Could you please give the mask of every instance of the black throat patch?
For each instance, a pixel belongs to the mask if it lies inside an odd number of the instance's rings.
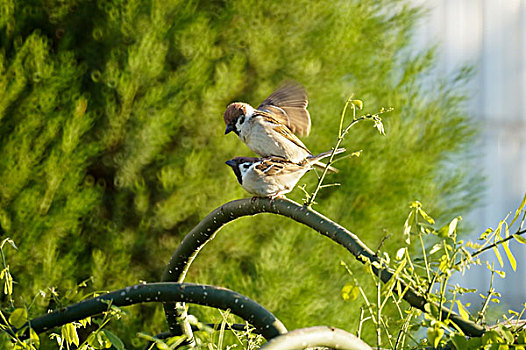
[[[239,137],[240,133],[240,129],[239,131],[237,127],[237,122],[233,124],[233,130]],[[244,124],[245,120],[245,116],[243,114],[239,119],[239,123],[240,125]]]
[[[239,168],[239,165],[232,167],[233,170],[240,185],[241,184],[242,186],[242,177],[241,172]]]

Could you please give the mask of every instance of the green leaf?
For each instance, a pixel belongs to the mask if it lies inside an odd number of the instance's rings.
[[[396,278],[398,276],[405,266],[407,261],[405,260],[403,260],[399,265],[393,274],[391,278]]]
[[[72,344],[79,345],[79,340],[75,325],[73,323],[69,323],[65,325],[61,328],[62,337],[67,343]]]
[[[410,208],[413,209],[417,209],[422,207],[422,204],[418,201],[412,201],[410,204]]]
[[[465,308],[460,301],[457,300],[457,304],[459,313],[462,318],[463,319],[467,321],[469,320],[469,314],[467,310]]]
[[[513,271],[516,271],[516,267],[517,265],[516,260],[511,251],[509,247],[509,241],[507,241],[502,244],[509,261]],[[505,228],[505,237],[508,238],[509,236],[509,227],[507,223],[505,221],[503,224]]]
[[[351,152],[351,157],[360,157],[363,151],[364,150],[358,150],[360,151],[356,151],[352,153]]]
[[[462,220],[462,217],[458,216],[458,217],[452,220],[449,225],[448,230],[448,237],[452,238],[456,236],[456,229],[459,221]]]
[[[356,300],[359,294],[359,287],[351,283],[348,283],[342,288],[341,293],[342,298],[346,301],[352,301]]]
[[[521,212],[524,208],[526,204],[526,193],[522,200],[520,204],[515,213],[514,217],[509,226],[512,226],[517,219],[521,213]]]
[[[15,327],[17,328],[21,328],[27,321],[28,316],[27,311],[25,308],[18,308],[13,311],[9,317],[9,323]]]
[[[433,225],[435,222],[433,218],[426,213],[423,209],[419,207],[418,210],[417,208],[419,214],[430,224]]]
[[[424,306],[424,310],[425,310],[427,314],[431,315],[435,318],[438,318],[439,314],[439,312],[438,307],[434,304],[430,303],[426,303]]]
[[[11,273],[10,275],[9,266],[8,264],[2,271],[0,274],[0,279],[5,279],[4,286],[4,294],[9,295],[13,294],[12,293],[13,283],[13,279]]]
[[[62,338],[59,334],[55,333],[52,333],[49,335],[50,339],[55,339],[57,343],[57,344],[60,348],[62,345]]]
[[[440,271],[444,272],[445,273],[448,269],[449,264],[449,260],[447,256],[448,255],[442,255],[440,258],[440,262],[439,267]]]
[[[118,350],[125,350],[125,347],[123,343],[119,337],[118,337],[113,333],[105,329],[103,329],[103,331],[106,336],[110,341],[114,347]]]
[[[488,330],[490,331],[485,332],[482,337],[482,345],[493,344],[502,344],[504,343],[504,339],[499,335],[499,333],[494,330]]]
[[[11,245],[14,249],[18,250],[17,246],[16,245],[13,240],[9,238],[5,238],[2,242],[0,246],[0,249],[3,249],[4,245],[7,243]]]
[[[467,341],[468,345],[467,349],[470,350],[477,350],[481,348],[482,344],[481,338],[479,337],[474,337],[472,338],[471,338]],[[462,349],[458,349],[456,350],[460,350]]]
[[[77,321],[84,327],[85,327],[90,324],[91,324],[91,317],[88,317],[84,319]]]
[[[397,260],[401,260],[403,259],[406,252],[407,248],[403,247],[405,248],[402,248],[398,249],[395,256]]]
[[[485,240],[493,231],[493,229],[491,228],[489,228],[485,230],[478,239],[479,240]]]
[[[437,348],[444,334],[444,330],[443,329],[438,327],[439,326],[436,326],[428,328],[427,333],[428,338],[430,343],[431,343],[434,348]]]
[[[385,135],[385,132],[383,124],[380,118],[376,118],[378,119],[374,119],[374,126],[378,131],[381,135]]]
[[[436,244],[435,244],[429,252],[429,255],[431,255],[442,249],[442,245],[438,243]]]
[[[363,108],[363,101],[361,100],[351,100],[350,102],[357,108],[360,110],[364,109]]]
[[[512,234],[513,238],[518,241],[518,242],[522,244],[526,244],[526,238],[520,235],[516,234]]]
[[[494,247],[493,249],[498,260],[501,267],[503,267],[504,266],[502,258],[500,253],[497,247]]]
[[[451,336],[451,340],[453,344],[457,350],[466,349],[468,348],[468,340],[463,336],[457,333],[456,333]]]
[[[514,340],[514,336],[511,331],[508,330],[503,327],[500,328],[500,333],[501,335],[505,340],[508,344],[513,344],[515,339]]]
[[[29,339],[29,343],[33,345],[38,349],[40,346],[40,339],[37,333],[31,328],[29,330],[29,335],[30,335]]]
[[[516,271],[517,264],[516,260],[511,251],[509,247],[509,243],[508,241],[504,243],[503,242],[503,247],[507,256],[513,271]]]
[[[87,339],[87,343],[92,347],[96,349],[106,349],[111,347],[112,345],[111,341],[109,340],[103,332],[99,331],[90,334]]]
[[[404,229],[403,234],[405,238],[406,243],[409,244],[410,244],[410,238],[411,228],[414,222],[414,211],[412,210],[409,214],[404,224]]]

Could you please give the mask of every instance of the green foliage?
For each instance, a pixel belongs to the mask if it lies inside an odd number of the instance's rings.
[[[388,138],[372,137],[373,128],[358,126],[342,144],[351,151],[364,149],[362,156],[338,163],[339,173],[330,179],[343,185],[323,190],[317,198],[319,210],[363,236],[368,243],[376,246],[384,232],[396,232],[403,211],[400,204],[419,197],[441,219],[473,204],[477,184],[466,176],[470,164],[461,156],[474,131],[462,106],[464,74],[425,88],[423,81],[435,62],[435,50],[409,55],[410,34],[422,12],[405,1],[249,1],[165,1],[3,0],[0,4],[0,234],[17,242],[18,250],[7,250],[8,262],[2,273],[7,299],[1,306],[12,310],[26,306],[30,317],[80,299],[93,290],[111,290],[143,280],[156,281],[182,236],[212,209],[229,200],[246,195],[223,162],[235,156],[251,154],[236,138],[222,135],[222,114],[227,103],[237,99],[258,104],[283,80],[293,78],[306,86],[310,97],[309,109],[313,118],[312,135],[303,140],[314,153],[334,144],[340,120],[341,106],[351,91],[374,109],[389,105],[396,108],[383,119]],[[347,328],[355,324],[358,309],[348,308],[338,296],[347,275],[337,267],[344,252],[282,218],[263,216],[229,225],[205,251],[189,274],[189,281],[225,285],[258,300],[292,328],[321,323]],[[166,329],[161,309],[136,305],[113,329],[128,345],[134,342],[137,329],[154,334]],[[306,176],[307,192],[314,190],[315,176]],[[303,194],[297,189],[291,196],[297,200]],[[401,243],[401,234],[390,239]]]
[[[500,295],[492,285],[495,275],[505,278],[504,273],[496,270],[486,261],[491,277],[487,295],[479,294],[482,301],[480,309],[475,313],[474,308],[460,300],[462,294],[478,292],[451,283],[452,275],[459,273],[463,274],[474,265],[483,265],[480,255],[492,249],[496,252],[502,247],[507,252],[512,268],[516,262],[510,249],[506,247],[511,239],[524,235],[526,231],[523,227],[526,217],[525,205],[526,195],[508,225],[508,216],[499,223],[499,227],[516,228],[515,234],[488,238],[488,231],[484,232],[479,239],[485,243],[478,245],[460,240],[457,234],[457,226],[461,217],[455,218],[442,227],[435,227],[435,221],[428,213],[424,211],[420,202],[411,202],[410,212],[404,225],[404,234],[407,246],[399,248],[394,259],[384,252],[378,267],[391,267],[395,272],[388,283],[382,284],[378,277],[370,267],[376,263],[367,263],[367,272],[376,285],[376,291],[368,291],[363,288],[363,280],[359,281],[346,264],[342,263],[350,274],[351,281],[342,288],[342,299],[352,302],[360,295],[363,302],[359,325],[356,331],[359,336],[363,329],[374,328],[378,347],[393,349],[449,348],[460,349],[488,349],[515,348],[524,349],[526,333],[523,318],[526,306],[519,312],[512,310],[502,316],[501,321],[492,320],[490,324],[486,319],[490,304],[499,304]],[[401,301],[407,289],[402,287],[404,284],[411,287],[425,297],[426,303],[421,311]],[[453,317],[456,313],[465,324],[487,327],[481,337],[468,337],[468,332]],[[409,248],[415,237],[421,245],[421,253],[409,254]],[[426,329],[426,337],[422,339],[415,339],[416,331],[422,327]],[[387,312],[389,305],[397,312]]]

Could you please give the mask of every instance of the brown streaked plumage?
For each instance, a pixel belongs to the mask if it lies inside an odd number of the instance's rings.
[[[299,163],[292,162],[281,157],[274,156],[262,158],[246,157],[236,157],[226,162],[233,170],[239,183],[248,192],[256,196],[273,198],[284,195],[292,190],[302,176],[311,169],[312,165],[318,162],[322,159],[330,155],[332,151],[327,151],[315,156],[309,156]],[[343,153],[346,149],[340,148],[335,151],[335,154]]]
[[[294,134],[307,135],[310,133],[311,125],[310,115],[307,110],[308,100],[305,89],[300,85],[293,83],[289,83],[282,86],[275,91],[258,106],[258,110],[266,111],[270,113],[281,123],[287,126]]]
[[[239,137],[254,152],[262,157],[279,156],[297,163],[312,154],[303,143],[293,133],[306,134],[310,133],[310,116],[307,110],[307,96],[304,88],[297,84],[288,83],[279,88],[268,97],[255,109],[247,103],[239,102],[230,103],[224,114],[224,119],[226,126],[225,134],[234,131]]]

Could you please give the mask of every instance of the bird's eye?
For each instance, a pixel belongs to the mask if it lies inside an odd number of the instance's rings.
[[[245,169],[249,168],[250,165],[246,163],[244,164],[243,165],[244,170]]]

